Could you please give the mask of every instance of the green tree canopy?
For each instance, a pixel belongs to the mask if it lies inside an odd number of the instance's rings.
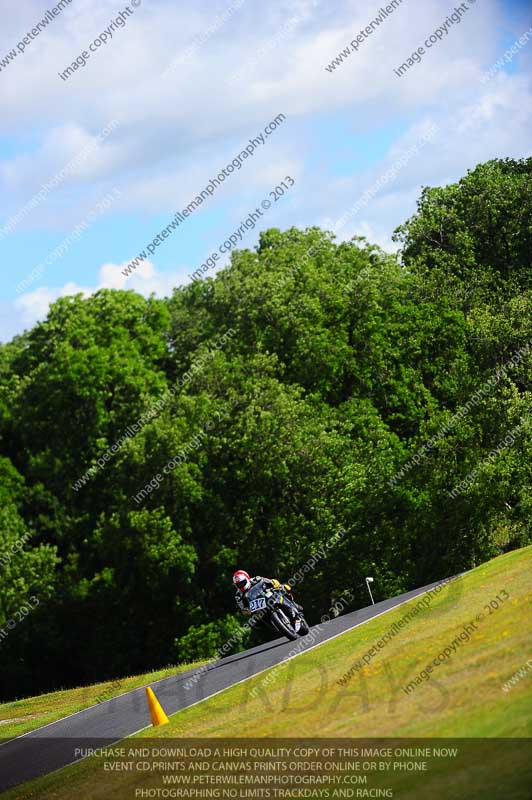
[[[360,238],[338,243],[332,234],[317,228],[262,231],[257,248],[233,252],[231,264],[213,277],[176,289],[168,300],[146,299],[130,291],[104,291],[57,300],[42,323],[0,348],[0,626],[33,594],[40,606],[3,640],[2,697],[114,677],[193,657],[212,655],[238,628],[230,576],[237,567],[286,579],[297,575],[295,591],[314,623],[349,589],[352,609],[367,603],[364,576],[373,574],[377,599],[456,573],[530,539],[532,410],[531,159],[488,161],[451,186],[424,189],[416,213],[396,232],[403,249],[397,257]]]

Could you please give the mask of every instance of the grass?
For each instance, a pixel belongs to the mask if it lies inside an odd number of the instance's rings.
[[[339,680],[418,600],[414,600],[296,658],[280,668],[275,667],[197,705],[173,715],[168,725],[150,731],[150,736],[163,740],[174,737],[481,737],[530,737],[532,733],[532,680],[527,675],[506,693],[501,688],[530,658],[530,608],[532,597],[532,546],[499,557],[475,569],[447,587],[360,670],[343,686]],[[156,787],[157,774],[103,772],[100,761],[88,760],[5,793],[5,800],[64,800],[73,796],[94,799],[135,797],[135,789]],[[402,688],[459,635],[465,624],[483,614],[469,641],[462,642],[452,657],[435,669],[431,677],[408,694]],[[523,774],[511,757],[498,766],[500,778],[512,782]],[[496,794],[477,795],[480,778],[473,792],[466,779],[475,765],[467,764],[463,796],[496,798]],[[495,610],[486,608],[492,599],[506,592],[510,596]],[[459,786],[461,772],[452,777]],[[427,790],[426,796],[444,796]],[[487,756],[478,768],[486,767]],[[521,797],[518,792],[507,797]]]
[[[531,652],[530,621],[532,594],[532,546],[500,557],[472,571],[442,593],[424,613],[420,614],[344,687],[336,682],[417,600],[412,602],[301,656],[276,671],[277,679],[265,684],[268,672],[172,717],[171,724],[157,731],[159,736],[285,736],[288,729],[302,736],[429,737],[509,737],[532,736],[532,680],[523,679],[506,694],[501,687],[526,661]],[[486,614],[476,633],[410,695],[401,690],[479,613]],[[511,597],[492,615],[483,608],[504,589]]]
[[[157,680],[185,670],[205,662],[198,662],[198,664],[190,665],[169,666],[143,675],[131,676],[83,687],[63,690],[0,704],[0,739],[4,741],[35,729],[81,710]]]

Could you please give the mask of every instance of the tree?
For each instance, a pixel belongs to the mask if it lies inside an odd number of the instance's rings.
[[[372,573],[382,598],[455,573],[531,540],[530,437],[529,413],[532,406],[531,159],[494,161],[478,166],[454,185],[423,189],[417,213],[396,232],[404,248],[398,258],[359,237],[339,244],[331,233],[316,228],[263,231],[255,250],[233,251],[230,265],[214,277],[175,289],[168,300],[145,299],[129,291],[107,291],[57,300],[42,323],[0,348],[0,628],[32,594],[43,601],[2,643],[3,697],[114,677],[214,653],[237,628],[230,575],[238,567],[295,581],[295,593],[314,623],[348,590],[351,609],[367,603],[364,577]]]

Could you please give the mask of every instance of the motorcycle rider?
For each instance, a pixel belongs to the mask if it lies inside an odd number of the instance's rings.
[[[264,581],[267,586],[277,590],[280,589],[287,595],[298,611],[302,611],[303,607],[295,602],[292,595],[292,588],[289,583],[281,584],[276,578],[268,578],[260,576],[251,577],[246,571],[238,569],[233,575],[233,583],[237,588],[235,595],[235,601],[240,611],[246,615],[250,615],[249,606],[249,602],[247,598],[247,593],[249,589],[260,581]]]

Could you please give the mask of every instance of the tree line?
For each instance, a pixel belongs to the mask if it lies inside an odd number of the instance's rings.
[[[116,677],[215,653],[239,626],[230,578],[236,568],[283,578],[293,575],[340,530],[345,532],[294,588],[313,623],[349,592],[353,609],[368,604],[364,577],[371,574],[377,600],[447,576],[531,541],[532,199],[532,159],[503,159],[479,165],[454,185],[423,189],[414,215],[394,232],[400,253],[392,256],[359,236],[343,243],[319,228],[262,231],[257,248],[233,252],[230,265],[213,276],[176,288],[169,299],[144,298],[132,291],[106,290],[56,300],[44,321],[0,348],[0,623],[1,695],[2,699]],[[32,596],[40,602],[15,628],[10,623]]]

